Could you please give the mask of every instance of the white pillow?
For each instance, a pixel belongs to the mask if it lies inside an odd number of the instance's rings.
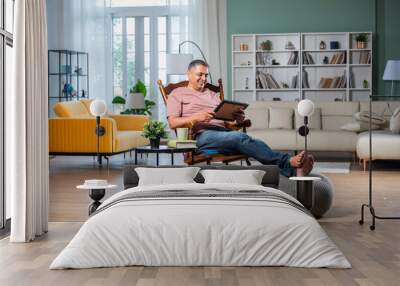
[[[354,122],[352,123],[348,123],[340,127],[341,130],[356,132],[361,132],[369,130],[369,123],[363,122]],[[377,130],[381,128],[379,125],[372,124],[371,127],[372,130]]]
[[[390,128],[391,132],[396,134],[400,133],[400,107],[398,107],[394,112],[390,120]]]
[[[269,108],[269,114],[270,118],[269,123],[269,128],[280,129],[293,129],[293,112],[294,112],[293,108]]]
[[[357,112],[354,116],[354,118],[358,121],[369,123],[370,118],[370,114],[369,111],[363,111],[361,112]],[[382,125],[386,123],[386,121],[383,116],[381,116],[375,113],[371,113],[372,124]]]
[[[138,167],[134,169],[138,175],[139,179],[138,186],[161,185],[172,184],[176,184],[195,183],[194,179],[201,168],[197,167],[172,168],[150,168]]]
[[[264,176],[266,172],[261,170],[203,170],[199,173],[201,173],[205,180],[205,184],[214,183],[231,183],[240,184],[257,185],[261,185]]]

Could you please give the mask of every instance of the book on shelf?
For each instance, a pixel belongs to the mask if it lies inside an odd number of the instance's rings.
[[[279,84],[276,80],[271,74],[263,72],[264,71],[257,71],[257,78],[256,83],[258,83],[258,84],[257,88],[264,89],[277,89],[281,88]]]
[[[293,76],[292,79],[291,85],[290,88],[298,88],[298,74],[297,74]]]
[[[310,64],[315,64],[314,60],[313,59],[313,58],[309,52],[304,52],[303,55],[303,64],[307,64],[312,65]]]
[[[287,63],[287,65],[297,65],[299,62],[298,52],[292,52]]]
[[[345,70],[343,74],[344,75],[331,78],[321,77],[318,86],[318,88],[345,88],[346,86],[346,74]]]
[[[308,72],[303,69],[302,74],[302,87],[305,88],[310,88],[308,77]]]
[[[371,62],[371,55],[370,51],[360,51],[359,56],[359,64],[370,64]]]
[[[346,57],[345,53],[337,53],[339,54],[334,54],[331,59],[329,63],[330,64],[345,64],[346,62]]]
[[[197,141],[195,140],[181,140],[169,139],[167,145],[169,146],[167,147],[176,148],[195,148],[197,147],[196,144]]]

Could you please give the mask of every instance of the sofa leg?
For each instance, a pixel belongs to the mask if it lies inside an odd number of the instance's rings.
[[[369,162],[365,159],[363,159],[363,169],[365,173],[367,168],[367,162]]]

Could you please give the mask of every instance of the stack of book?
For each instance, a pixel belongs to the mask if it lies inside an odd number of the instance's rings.
[[[315,63],[310,53],[306,52],[304,52],[303,55],[303,64],[315,64]]]
[[[359,64],[370,64],[371,62],[371,53],[368,51],[361,51],[359,57]]]
[[[346,73],[344,70],[344,74],[341,76],[330,78],[321,77],[318,87],[321,88],[345,88],[346,86]]]
[[[272,75],[268,73],[264,73],[263,71],[257,71],[257,76],[256,74],[257,82],[257,88],[264,89],[279,89],[281,88],[278,83]]]
[[[331,59],[329,63],[330,64],[345,64],[346,62],[346,57],[345,53],[337,53],[339,54],[334,54]]]
[[[170,139],[167,144],[169,146],[167,147],[176,148],[196,148],[196,140],[182,140]]]
[[[287,65],[297,65],[299,62],[298,52],[292,52],[288,61]]]

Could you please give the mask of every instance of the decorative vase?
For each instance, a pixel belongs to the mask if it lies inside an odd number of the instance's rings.
[[[365,49],[365,46],[366,42],[364,42],[358,41],[357,44],[357,49]]]
[[[154,139],[150,139],[150,143],[151,149],[158,149],[160,146],[160,137],[158,137]]]

